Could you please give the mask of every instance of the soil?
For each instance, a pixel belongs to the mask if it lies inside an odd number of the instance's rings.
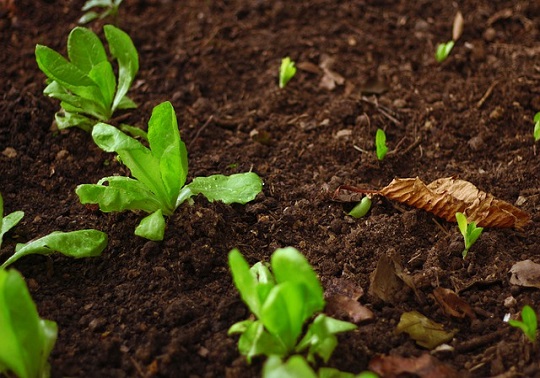
[[[360,302],[374,312],[374,320],[359,324],[358,330],[339,336],[339,346],[327,365],[357,373],[368,368],[369,361],[378,354],[416,357],[426,352],[405,334],[394,334],[402,312],[416,310],[456,332],[450,351],[434,353],[437,358],[463,376],[540,376],[539,352],[526,344],[520,332],[501,321],[506,313],[517,314],[525,303],[540,311],[539,289],[510,285],[508,271],[513,264],[526,258],[540,263],[540,158],[532,136],[533,116],[540,108],[540,3],[533,1],[470,1],[448,2],[389,0],[205,1],[135,0],[122,3],[119,24],[133,39],[140,53],[140,69],[130,95],[140,107],[120,114],[125,122],[144,127],[154,106],[169,99],[176,109],[180,130],[189,150],[190,177],[252,171],[264,178],[264,190],[251,204],[230,206],[197,198],[193,206],[181,206],[169,220],[164,241],[157,244],[132,235],[142,215],[131,212],[106,214],[80,205],[74,187],[114,174],[130,174],[113,157],[97,148],[88,134],[75,128],[58,133],[52,122],[59,103],[42,95],[46,79],[35,64],[34,47],[39,42],[65,54],[66,38],[81,13],[82,0],[21,0],[0,2],[2,80],[0,86],[0,188],[7,212],[24,210],[24,220],[5,237],[0,257],[5,260],[19,243],[56,231],[96,228],[109,234],[109,245],[100,258],[74,260],[61,256],[27,256],[14,265],[26,279],[41,316],[58,322],[59,337],[50,359],[53,376],[90,377],[162,376],[175,377],[246,377],[260,375],[262,358],[248,365],[227,330],[234,323],[250,316],[231,282],[226,253],[237,246],[251,263],[267,259],[276,248],[292,245],[305,254],[325,285],[338,277],[366,291]],[[522,231],[487,228],[464,260],[460,257],[464,242],[455,225],[426,212],[375,197],[368,217],[355,220],[346,214],[353,204],[334,201],[331,193],[342,183],[380,189],[397,177],[418,177],[427,182],[446,176],[458,177],[530,213],[533,221]],[[386,303],[369,293],[370,277],[381,256],[390,253],[416,281],[418,294],[406,289],[395,303]],[[475,320],[447,317],[431,294],[437,286],[456,290],[475,312]],[[454,16],[459,9],[464,17],[464,32],[446,62],[435,63],[435,45],[451,39]],[[277,89],[277,73],[281,57],[290,56],[301,67],[284,90]],[[391,152],[382,162],[375,157],[374,136],[378,127],[386,131]],[[319,66],[331,59],[331,71],[345,79],[330,89]],[[102,21],[91,25],[102,36]]]

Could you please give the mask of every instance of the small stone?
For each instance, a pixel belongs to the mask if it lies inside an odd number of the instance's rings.
[[[485,30],[483,34],[484,39],[488,42],[490,42],[494,40],[496,36],[496,31],[495,29],[490,27]]]
[[[505,298],[503,305],[507,308],[513,308],[516,306],[517,302],[517,300],[512,296],[508,296],[510,297]]]
[[[490,119],[495,120],[502,118],[503,114],[504,114],[504,110],[501,106],[497,106],[489,115]]]
[[[56,154],[55,159],[57,161],[65,159],[69,154],[69,152],[67,150],[63,149]]]
[[[96,332],[102,332],[104,329],[106,324],[106,320],[103,318],[94,318],[88,325],[88,327],[91,331]]]
[[[17,152],[14,148],[10,147],[6,147],[2,152],[3,155],[9,158],[14,158],[17,156]]]

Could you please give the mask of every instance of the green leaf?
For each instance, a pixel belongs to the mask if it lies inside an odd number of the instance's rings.
[[[99,14],[93,11],[88,11],[90,12],[87,12],[80,17],[77,22],[79,24],[86,24],[98,18],[99,16]]]
[[[148,137],[147,132],[137,127],[125,124],[119,124],[119,129],[123,132],[135,138],[137,137],[143,140],[147,141]]]
[[[104,8],[113,6],[113,4],[111,0],[89,0],[83,5],[82,10],[83,11],[89,10],[90,8],[97,7],[102,7]]]
[[[112,176],[101,179],[97,184],[84,184],[80,185],[76,188],[76,192],[82,204],[98,204],[102,212],[111,212],[129,210],[142,210],[148,213],[151,213],[161,208],[161,204],[152,192],[141,182],[127,177],[117,176]],[[108,183],[107,187],[102,184]]]
[[[53,81],[45,88],[43,93],[48,96],[62,101],[61,107],[74,115],[78,113],[82,113],[90,115],[97,119],[105,120],[105,115],[103,105],[91,99],[87,99],[70,93],[56,81]],[[92,121],[92,125],[96,123],[96,121]],[[66,127],[76,126],[74,125],[70,125]]]
[[[52,232],[51,234],[25,244],[18,244],[15,253],[7,260],[2,264],[1,268],[4,268],[13,263],[22,257],[31,254],[38,254],[47,255],[56,252],[75,258],[92,257],[100,255],[107,245],[107,235],[100,231],[89,229],[70,232]]]
[[[290,59],[290,57],[286,57],[282,59],[279,74],[279,89],[283,89],[296,73],[296,71],[295,62]]]
[[[148,126],[148,139],[152,155],[159,161],[161,177],[168,195],[169,207],[176,208],[176,201],[182,187],[184,186],[188,170],[188,164],[187,151],[184,143],[180,138],[177,121],[173,106],[170,102],[164,102],[154,108]]]
[[[534,128],[533,135],[536,143],[539,139],[540,141],[540,112],[537,112],[534,117]]]
[[[89,77],[97,84],[101,91],[104,101],[104,105],[108,110],[105,115],[106,119],[110,119],[112,116],[112,111],[111,107],[115,92],[116,86],[116,79],[111,65],[107,60],[96,65],[91,69],[89,73]]]
[[[65,111],[62,113],[59,112],[55,113],[55,120],[59,129],[62,130],[71,127],[77,127],[85,131],[90,132],[95,122],[87,117],[80,114]]]
[[[376,152],[378,160],[383,160],[385,157],[388,151],[388,147],[386,145],[386,137],[385,133],[382,129],[378,129],[376,133],[376,139],[375,137],[376,147]]]
[[[50,367],[47,361],[50,353],[56,341],[57,335],[57,327],[55,322],[40,319],[39,315],[22,276],[14,270],[7,271],[0,268],[0,341],[0,369],[5,368],[21,378],[49,377]]]
[[[522,321],[516,320],[509,320],[508,323],[512,326],[521,329],[531,343],[536,343],[536,335],[538,323],[536,314],[534,310],[529,305],[525,305],[521,311],[521,315]]]
[[[3,241],[3,237],[5,233],[6,233],[16,225],[17,225],[24,216],[24,212],[20,211],[16,211],[9,214],[3,217],[4,211],[4,207],[3,198],[0,194],[0,248]]]
[[[457,212],[455,216],[456,216],[456,220],[460,231],[463,236],[466,238],[468,225],[467,220],[464,214],[460,212]]]
[[[112,110],[114,111],[118,106],[120,102],[127,93],[139,69],[138,54],[133,42],[127,33],[111,25],[105,25],[104,28],[105,36],[109,44],[110,54],[118,60],[119,68],[118,88],[113,103]]]
[[[322,310],[325,306],[323,291],[322,287],[316,274],[305,257],[293,247],[286,247],[288,248],[277,249],[273,254],[271,258],[271,265],[273,273],[277,283],[291,282],[305,286],[304,298],[302,300],[306,313],[301,316],[305,319],[310,317],[315,313]]]
[[[251,270],[247,262],[237,249],[233,249],[229,253],[228,259],[234,283],[239,292],[242,299],[247,305],[253,314],[260,318],[260,314],[261,304],[257,290],[258,280]]]
[[[282,356],[286,354],[286,351],[281,343],[272,335],[266,331],[260,321],[255,321],[248,325],[245,331],[241,335],[238,342],[238,348],[240,353],[245,356],[250,364],[252,357],[259,355],[277,355]]]
[[[234,203],[244,204],[254,199],[262,190],[262,180],[258,175],[252,172],[234,174],[229,176],[219,175],[214,175],[207,177],[196,177],[191,183],[185,186],[191,191],[193,195],[202,194],[210,201],[221,201],[227,204]]]
[[[437,61],[437,62],[441,63],[445,60],[446,60],[452,50],[454,46],[455,42],[453,40],[446,43],[440,43],[437,47],[435,56]]]
[[[369,197],[366,196],[362,198],[362,200],[347,214],[355,218],[360,218],[366,215],[369,211],[370,210],[372,201]]]
[[[265,378],[317,378],[316,374],[302,356],[298,355],[293,355],[287,362],[283,362],[279,356],[270,356],[263,366],[262,377]]]
[[[117,109],[132,109],[137,108],[137,104],[127,96],[124,96],[121,100],[117,107]]]
[[[159,241],[163,240],[166,225],[161,208],[153,213],[146,217],[142,219],[140,223],[136,228],[135,235],[154,241]]]
[[[67,47],[68,56],[72,64],[78,67],[83,72],[88,74],[92,69],[99,64],[107,61],[107,57],[104,46],[96,34],[87,28],[79,27],[75,27],[70,33],[68,38]]]

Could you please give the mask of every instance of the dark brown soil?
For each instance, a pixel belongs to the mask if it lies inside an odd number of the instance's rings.
[[[148,242],[132,234],[141,215],[133,213],[106,214],[83,207],[74,192],[75,187],[114,174],[126,174],[125,168],[95,146],[88,134],[75,129],[60,133],[50,129],[58,103],[42,95],[46,80],[35,64],[34,49],[37,42],[64,52],[68,32],[74,27],[84,0],[19,0],[12,13],[0,2],[1,28],[0,153],[11,147],[18,155],[0,154],[0,189],[7,211],[24,210],[25,219],[7,236],[2,249],[2,260],[13,252],[15,244],[55,231],[94,228],[107,232],[111,243],[100,258],[81,260],[31,255],[14,265],[25,276],[42,317],[58,322],[60,336],[50,359],[54,376],[89,377],[158,376],[178,377],[257,376],[261,369],[260,359],[249,367],[237,351],[236,338],[227,337],[227,327],[249,315],[233,286],[227,266],[227,251],[238,246],[251,263],[267,259],[277,247],[294,246],[304,253],[325,283],[332,277],[344,278],[368,291],[370,275],[381,255],[394,250],[403,266],[415,277],[426,277],[418,289],[424,301],[407,291],[398,304],[386,304],[367,294],[360,301],[375,312],[376,319],[343,336],[329,364],[344,371],[361,372],[378,353],[417,357],[425,351],[404,334],[393,334],[402,312],[416,310],[458,332],[452,342],[455,351],[435,355],[462,375],[491,376],[506,373],[540,377],[539,354],[527,347],[519,331],[502,322],[505,313],[517,313],[525,303],[540,311],[540,291],[510,285],[508,272],[513,263],[528,258],[540,263],[540,160],[532,137],[533,115],[540,110],[540,4],[535,1],[410,1],[400,0],[205,1],[127,0],[121,5],[120,26],[131,35],[140,53],[141,68],[130,94],[140,107],[125,116],[128,123],[146,126],[152,107],[168,99],[175,106],[183,139],[189,147],[190,177],[220,173],[228,174],[252,169],[265,180],[264,193],[247,206],[210,203],[198,198],[193,206],[182,206],[170,219],[163,243]],[[381,188],[395,177],[418,177],[426,182],[455,175],[512,204],[521,196],[520,207],[533,216],[526,230],[486,229],[464,262],[461,256],[462,238],[455,226],[424,212],[376,198],[369,216],[357,221],[346,215],[349,205],[333,201],[330,193],[342,183]],[[430,295],[436,286],[459,290],[478,316],[472,321],[446,317]],[[438,65],[433,58],[436,44],[451,39],[452,21],[458,8],[465,17],[464,33],[446,62]],[[319,86],[323,74],[313,70],[326,55],[336,60],[331,69],[346,79],[332,91]],[[277,69],[284,55],[312,69],[300,69],[284,91],[277,88]],[[375,129],[385,128],[392,153],[380,163],[374,154]],[[367,93],[375,79],[388,90],[374,97]],[[513,296],[516,301],[505,307],[504,300]],[[101,24],[92,25],[101,34]]]

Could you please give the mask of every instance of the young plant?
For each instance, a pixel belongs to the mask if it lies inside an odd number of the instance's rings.
[[[378,378],[377,374],[367,371],[357,374],[340,371],[334,368],[322,367],[319,369],[317,373],[313,370],[303,356],[299,355],[292,355],[287,361],[283,361],[280,357],[273,355],[268,358],[263,367],[262,377],[265,378],[299,377],[306,378]]]
[[[118,9],[123,0],[89,0],[82,6],[82,11],[86,12],[78,21],[79,24],[85,24],[99,18],[99,19],[103,19],[109,16],[113,19],[113,23],[116,24],[116,20],[118,15]],[[90,10],[92,8],[102,8],[102,12],[98,13]]]
[[[537,316],[534,310],[529,305],[525,305],[521,312],[521,316],[522,320],[509,320],[508,323],[512,326],[521,329],[530,342],[534,344],[536,341],[536,335],[538,322],[537,321]]]
[[[282,59],[279,74],[279,88],[281,89],[285,88],[285,87],[289,81],[293,78],[296,73],[296,71],[295,62],[290,59],[290,57],[286,57]]]
[[[382,161],[385,157],[388,151],[388,148],[386,144],[386,136],[384,130],[380,129],[377,129],[375,140],[377,158]]]
[[[307,360],[313,362],[316,354],[326,362],[330,357],[337,344],[336,334],[356,329],[354,324],[334,319],[320,313],[309,326],[304,336],[298,341],[308,320],[323,309],[325,304],[322,287],[315,273],[303,255],[293,248],[276,249],[271,258],[270,266],[259,261],[251,268],[238,250],[232,250],[229,254],[229,262],[234,282],[243,300],[255,316],[256,320],[244,320],[233,325],[229,330],[229,334],[240,334],[238,345],[240,351],[250,362],[252,357],[260,355],[284,357],[294,352],[308,351]]]
[[[354,208],[347,214],[355,218],[360,218],[365,216],[369,211],[371,207],[372,202],[370,198],[368,196],[364,196],[361,201],[356,205],[355,204]]]
[[[9,271],[0,268],[0,375],[9,377],[14,376],[22,378],[45,378],[50,376],[50,366],[48,362],[48,358],[53,348],[57,338],[57,326],[55,322],[49,320],[41,319],[22,276],[14,270]]]
[[[483,231],[483,227],[477,227],[475,222],[468,223],[466,216],[461,212],[456,213],[456,218],[458,225],[460,231],[464,238],[465,248],[462,254],[463,258],[465,259],[467,255],[469,250],[472,246],[477,240]]]
[[[24,216],[24,212],[20,211],[16,211],[4,216],[4,212],[3,199],[0,193],[0,248],[3,241],[3,235],[7,232],[16,225],[17,225]]]
[[[133,178],[118,176],[105,177],[96,184],[84,184],[77,187],[76,192],[82,204],[98,204],[101,211],[108,212],[130,210],[140,210],[150,214],[142,219],[135,231],[136,235],[152,240],[158,241],[163,239],[165,228],[165,216],[171,216],[178,206],[193,196],[202,194],[210,201],[218,200],[227,204],[234,203],[244,204],[254,199],[262,189],[262,181],[258,175],[252,172],[236,174],[229,176],[217,175],[196,178],[189,184],[185,185],[188,171],[187,151],[184,142],[181,140],[174,109],[170,102],[164,102],[154,108],[148,126],[148,134],[149,148],[112,126],[102,123],[95,125],[92,132],[92,136],[97,145],[105,151],[117,153],[119,160],[129,168]]]
[[[535,114],[534,119],[534,130],[533,135],[536,143],[539,139],[540,141],[540,112],[539,112]]]
[[[104,25],[104,31],[112,57],[118,61],[118,80],[115,76],[113,68],[107,57],[104,46],[98,37],[91,30],[81,27],[74,28],[69,35],[67,45],[69,61],[52,49],[38,44],[35,51],[37,64],[49,79],[43,94],[61,101],[61,110],[54,115],[59,129],[63,129],[76,126],[89,132],[97,122],[110,120],[116,109],[136,108],[136,104],[126,95],[139,68],[138,55],[131,39],[125,32],[111,25]]]
[[[440,43],[437,47],[435,55],[435,57],[438,63],[441,63],[446,60],[453,48],[455,44],[454,40],[451,40],[445,43]]]

